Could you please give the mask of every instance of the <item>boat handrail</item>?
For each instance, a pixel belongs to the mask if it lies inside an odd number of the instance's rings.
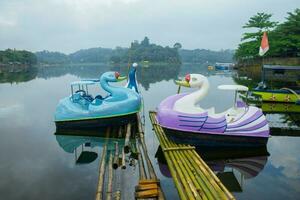
[[[300,66],[290,66],[278,65],[274,65],[264,64],[263,67],[263,69],[276,70],[300,70]]]
[[[289,88],[284,88],[286,87],[279,89],[281,90],[286,90],[290,92],[295,95],[298,100],[299,101],[300,101],[300,97],[299,94],[295,91]]]

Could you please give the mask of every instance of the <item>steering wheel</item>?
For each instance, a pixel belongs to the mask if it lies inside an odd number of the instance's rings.
[[[86,92],[83,90],[78,90],[74,93],[78,93],[82,96],[86,96]]]

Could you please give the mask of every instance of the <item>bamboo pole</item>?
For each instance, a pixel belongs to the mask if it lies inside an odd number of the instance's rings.
[[[166,157],[165,157],[170,171],[172,175],[172,177],[176,186],[177,190],[181,200],[186,200],[188,199],[186,191],[184,190],[182,182],[181,183],[179,175],[175,169],[175,168],[171,160],[167,155]],[[160,144],[164,145],[164,142],[160,139],[162,138],[158,137]],[[156,133],[157,129],[157,128],[154,124],[153,127]],[[152,122],[154,122],[152,117],[154,116],[150,115],[150,118]]]
[[[131,123],[128,123],[127,126],[126,134],[124,146],[125,153],[129,153],[130,148],[129,144],[131,133]]]
[[[185,171],[189,174],[192,179],[194,183],[197,188],[197,190],[202,198],[203,199],[216,199],[220,198],[216,195],[211,194],[211,193],[207,188],[204,181],[203,182],[203,177],[197,179],[197,175],[199,176],[199,174],[194,173],[196,169],[192,168],[193,161],[191,164],[188,159],[189,158],[194,159],[189,156],[187,156],[186,157],[185,152],[187,152],[182,150],[190,150],[192,149],[191,146],[177,145],[170,141],[168,139],[165,134],[164,135],[161,129],[160,132],[160,137],[165,141],[168,146],[168,148],[165,148],[165,150],[172,151],[176,158],[176,160],[184,161],[182,162],[185,167],[186,170],[183,171]],[[181,150],[177,151],[175,151],[179,149]],[[173,146],[177,146],[178,147],[173,147]]]
[[[118,138],[122,138],[122,126],[120,126],[118,132]]]
[[[149,173],[150,179],[157,179],[157,177],[154,169],[148,154],[146,143],[145,144],[144,134],[141,121],[140,115],[137,112],[137,117],[138,131],[144,155],[148,167],[148,171]],[[158,199],[161,200],[165,199],[163,192],[160,186],[158,189],[159,190],[159,194]]]
[[[175,170],[179,176],[183,186],[187,194],[189,200],[190,199],[199,199],[200,197],[195,192],[195,187],[191,184],[191,180],[189,177],[185,176],[185,170],[183,169],[181,161],[177,161],[174,157],[173,152],[169,152],[165,153],[169,156],[166,157],[170,157],[170,159],[172,163],[172,165],[174,165]],[[169,146],[166,140],[163,140],[165,139],[161,137],[162,144],[167,147]]]
[[[138,128],[138,133],[140,134],[144,134],[144,132],[141,125],[142,125],[141,119],[139,114],[137,114],[137,118]]]
[[[215,179],[218,185],[219,185],[223,192],[227,194],[228,197],[229,195],[229,199],[235,199],[234,197],[227,189],[218,178],[209,168],[206,164],[195,151],[194,152],[190,152],[195,155],[195,157],[199,158],[200,159],[196,159],[205,167],[203,168],[209,169],[207,170],[209,174],[210,175]]]
[[[105,135],[106,139],[105,144],[103,147],[101,159],[100,164],[99,173],[98,184],[96,194],[96,200],[100,200],[104,199],[103,196],[104,183],[105,173],[105,166],[107,154],[107,144],[110,133],[110,127],[107,127]]]
[[[115,191],[113,196],[114,200],[121,200],[121,194],[120,179],[120,170],[116,170],[118,171],[115,171],[116,176],[115,174],[116,179],[115,177],[116,180],[113,182],[116,182],[116,191]]]
[[[120,200],[121,198],[121,191],[119,190],[115,192],[114,195],[114,200]]]
[[[103,187],[104,181],[105,167],[106,155],[107,147],[105,144],[102,151],[101,162],[100,160],[99,176],[97,189],[96,194],[96,200],[102,200],[103,198]]]
[[[182,145],[178,145],[169,140],[164,133],[163,129],[157,124],[155,117],[153,112],[150,112],[150,119],[158,139],[162,147],[165,151],[163,152],[165,156],[172,175],[180,196],[181,198],[182,188],[188,193],[187,187],[191,187],[189,188],[197,199],[198,197],[196,193],[198,193],[201,199],[235,199],[231,193],[230,193],[216,176],[191,146]],[[178,173],[181,178],[180,181],[182,181],[183,188],[177,187],[181,185],[176,180],[177,173]],[[171,168],[174,166],[175,170]]]
[[[144,164],[142,157],[142,155],[140,151],[140,148],[138,147],[137,146],[138,158],[139,174],[140,181],[141,180],[145,179],[147,178],[146,173],[145,167]]]
[[[122,152],[122,158],[121,167],[122,169],[126,169],[126,162],[125,157],[126,159],[125,155],[126,157],[125,152],[123,147]]]
[[[207,185],[205,181],[205,177],[201,174],[203,173],[199,173],[199,171],[197,171],[198,166],[195,166],[193,160],[195,159],[192,157],[187,157],[185,153],[181,152],[179,152],[181,158],[182,157],[185,161],[186,163],[191,166],[194,172],[195,180],[197,180],[198,183],[201,189],[201,193],[202,191],[206,198],[211,199],[217,199],[221,198],[217,195],[215,195],[215,192],[210,190],[210,185]]]
[[[112,198],[112,190],[113,174],[113,170],[112,166],[113,156],[112,152],[110,152],[109,158],[108,171],[109,169],[108,174],[109,172],[108,177],[108,183],[106,195],[106,200],[111,200]]]
[[[164,134],[163,135],[161,131],[160,133],[160,137],[162,137],[165,141],[169,141],[168,140]],[[219,199],[221,198],[217,196],[219,195],[214,192],[216,191],[213,191],[213,195],[214,193],[215,195],[214,194],[215,198]],[[217,187],[215,186],[217,185],[214,185],[214,182],[210,182],[210,183],[216,187],[213,187],[209,187],[213,189]],[[204,172],[205,172],[205,170],[202,170],[202,172],[201,171],[200,170],[200,175],[203,171]],[[196,171],[198,167],[200,167],[202,167],[198,165],[198,166],[197,168],[196,166]],[[173,145],[175,144],[170,142],[168,142]],[[192,158],[195,162],[195,158],[193,157]],[[223,195],[223,198],[220,199],[225,199]],[[181,146],[183,145],[178,145]],[[192,156],[187,156],[190,157]],[[202,180],[204,180],[203,178]]]
[[[140,117],[138,113],[137,115],[138,123],[138,127],[140,139],[141,144],[144,155],[148,168],[149,175],[151,179],[157,179],[157,177],[155,173],[154,169],[149,157],[147,149],[145,142],[143,131],[141,125]]]
[[[119,151],[118,142],[115,142],[115,152],[113,160],[113,169],[117,169],[119,165]]]

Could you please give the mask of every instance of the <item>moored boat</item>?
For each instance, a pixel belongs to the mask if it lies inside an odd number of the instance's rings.
[[[215,113],[214,108],[206,109],[201,108],[198,104],[206,95],[209,89],[209,82],[205,76],[198,74],[188,74],[185,78],[185,80],[177,81],[175,83],[181,86],[199,88],[198,90],[192,93],[177,94],[169,97],[162,101],[158,107],[157,114],[157,119],[160,125],[164,128],[171,139],[178,139],[177,142],[189,143],[198,146],[259,146],[264,145],[267,143],[269,135],[269,127],[266,118],[261,109],[254,106],[248,106],[242,102],[235,100],[234,106],[221,113]],[[218,88],[223,90],[248,91],[247,87],[239,85],[222,85]]]
[[[215,65],[215,69],[218,70],[232,70],[234,68],[234,64],[232,63],[218,63],[218,61]]]
[[[273,73],[272,75],[280,74],[281,76],[285,77],[285,72],[288,71],[300,71],[300,66],[291,66],[271,65],[263,65],[262,70],[262,80],[256,88],[252,90],[252,94],[259,96],[260,96],[262,101],[271,102],[276,102],[295,103],[300,104],[300,88],[280,87],[282,88],[269,88],[267,84],[266,83],[266,72],[268,71],[272,71]],[[285,78],[288,79],[288,77]]]
[[[61,99],[56,109],[55,116],[55,121],[57,128],[91,128],[112,125],[110,124],[119,125],[126,124],[132,120],[136,120],[136,113],[139,112],[141,105],[141,98],[137,88],[136,77],[136,63],[131,68],[129,72],[128,82],[126,86],[127,87],[115,86],[110,85],[109,82],[118,82],[126,79],[126,77],[121,77],[118,72],[107,72],[102,75],[99,80],[83,80],[71,83],[71,96]],[[88,86],[100,84],[101,86],[109,95],[105,97],[98,95],[94,97],[88,92]],[[78,87],[78,90],[74,92],[74,87]]]

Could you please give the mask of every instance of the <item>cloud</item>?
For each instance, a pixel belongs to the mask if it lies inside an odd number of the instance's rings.
[[[35,51],[44,49],[71,52],[79,49],[100,46],[104,47],[129,46],[130,42],[136,39],[140,40],[147,35],[153,42],[171,46],[176,42],[181,42],[184,48],[205,48],[216,49],[235,48],[239,42],[243,31],[241,27],[249,18],[257,12],[263,12],[274,13],[274,20],[283,20],[287,12],[295,9],[300,3],[295,0],[288,0],[276,3],[270,0],[263,1],[256,0],[250,1],[196,0],[185,1],[173,0],[99,0],[27,0],[21,1],[15,0],[1,0],[0,5],[0,49],[7,48],[16,48],[27,49]]]
[[[274,167],[278,168],[282,168],[282,173],[287,177],[291,179],[299,179],[300,175],[300,162],[299,155],[297,151],[294,150],[298,148],[298,144],[294,142],[294,138],[286,137],[275,137],[277,138],[273,138],[269,141],[269,145],[268,148],[270,148],[272,153],[270,161]]]

